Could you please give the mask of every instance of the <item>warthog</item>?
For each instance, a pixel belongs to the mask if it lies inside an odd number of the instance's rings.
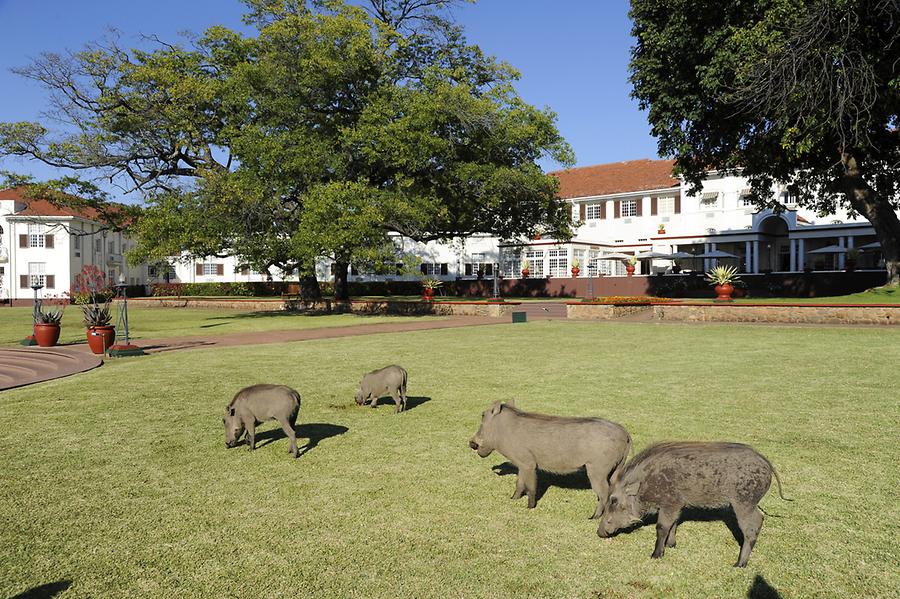
[[[396,365],[391,365],[368,373],[362,378],[355,397],[357,405],[362,405],[371,398],[371,407],[376,408],[380,397],[390,394],[396,405],[395,413],[405,409],[407,400],[406,392],[408,375],[405,369]]]
[[[666,547],[674,547],[676,530],[680,513],[684,507],[719,508],[731,506],[744,537],[736,566],[745,567],[763,521],[758,505],[770,487],[772,475],[777,479],[779,496],[784,499],[778,474],[766,458],[747,445],[721,442],[667,442],[651,446],[632,459],[621,473],[613,478],[605,514],[598,529],[598,535],[605,538],[624,528],[640,523],[644,513],[658,512],[656,545],[652,558],[662,558]]]
[[[575,472],[584,467],[592,488],[599,501],[592,518],[600,518],[606,504],[610,476],[623,467],[631,448],[630,434],[618,424],[598,418],[577,418],[552,416],[521,411],[512,402],[502,403],[497,401],[483,413],[480,428],[468,443],[483,459],[496,450],[508,459],[518,470],[517,483],[512,499],[518,499],[527,493],[529,508],[535,508],[537,489],[537,469],[562,474]]]
[[[295,426],[299,412],[301,399],[298,392],[288,386],[268,384],[258,384],[241,389],[225,409],[223,420],[226,433],[226,447],[231,448],[236,446],[246,429],[250,450],[255,450],[255,428],[257,424],[270,420],[278,421],[290,441],[289,452],[298,457]]]

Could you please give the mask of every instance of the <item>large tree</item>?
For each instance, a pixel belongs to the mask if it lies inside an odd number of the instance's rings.
[[[66,57],[46,56],[20,72],[45,84],[74,133],[57,139],[35,123],[0,124],[0,151],[33,157],[58,166],[99,172],[114,182],[121,179],[146,196],[148,206],[136,227],[143,240],[135,257],[158,259],[184,250],[195,256],[229,251],[254,267],[298,268],[308,273],[316,257],[334,258],[345,279],[348,262],[372,259],[372,248],[385,249],[392,231],[423,241],[482,233],[512,237],[543,229],[564,237],[569,234],[568,211],[555,200],[556,180],[543,174],[535,162],[546,155],[565,163],[572,162],[571,152],[554,126],[555,114],[526,105],[513,90],[517,72],[470,45],[442,11],[451,2],[423,0],[372,1],[367,10],[337,1],[250,0],[247,22],[257,28],[249,37],[221,27],[211,28],[189,48],[164,44],[149,52],[126,52],[111,44]]]
[[[781,208],[771,194],[773,183],[787,186],[799,199],[799,204],[826,216],[840,207],[869,219],[881,243],[891,286],[900,283],[900,222],[897,217],[900,183],[900,0],[754,0],[735,2],[712,0],[632,0],[633,34],[636,40],[631,63],[633,94],[648,111],[653,134],[658,137],[660,154],[676,158],[676,169],[697,189],[709,169],[744,173],[749,179],[758,205]]]

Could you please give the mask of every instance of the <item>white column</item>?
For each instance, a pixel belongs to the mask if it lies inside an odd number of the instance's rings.
[[[753,273],[757,275],[760,271],[759,266],[759,240],[752,240],[753,252]]]
[[[838,269],[842,271],[845,267],[845,259],[846,253],[838,253]],[[843,237],[839,237],[838,245],[842,248],[845,247],[845,237],[841,236]]]
[[[711,267],[715,267],[718,266],[718,260],[714,258],[710,260]],[[716,243],[711,243],[711,250],[714,251],[718,248],[717,247]]]
[[[792,239],[789,239],[790,266],[790,271],[794,272],[798,271],[797,266],[796,240]]]
[[[704,263],[703,261],[704,266],[703,268],[704,272],[706,272],[710,270],[710,266],[711,260],[707,258],[704,258]],[[704,245],[704,253],[706,253],[710,251],[710,244],[706,243]]]
[[[846,239],[847,243],[846,247],[849,249],[853,249],[855,246],[855,236],[850,235]]]
[[[745,241],[745,265],[744,272],[748,273],[752,272],[752,264],[751,241]]]
[[[805,239],[801,238],[797,240],[798,244],[798,270],[802,271],[805,270],[806,265],[805,244]]]

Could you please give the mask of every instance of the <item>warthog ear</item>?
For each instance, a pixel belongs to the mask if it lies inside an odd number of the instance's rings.
[[[502,407],[502,403],[499,401],[495,401],[492,405],[490,412],[493,416],[497,414],[501,411]]]
[[[235,414],[235,408],[233,407],[231,407],[229,411],[229,415],[232,416],[236,415]]]

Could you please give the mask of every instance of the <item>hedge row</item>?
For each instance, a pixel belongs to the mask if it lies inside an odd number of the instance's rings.
[[[283,294],[295,294],[299,292],[299,284],[295,282],[227,282],[223,283],[161,283],[151,285],[150,295],[156,297],[184,296],[188,297],[207,296],[255,297],[271,296],[279,296]],[[417,295],[422,293],[422,284],[417,281],[380,281],[376,282],[349,282],[350,296],[364,296]],[[332,282],[319,282],[323,296],[332,296],[334,291]]]

